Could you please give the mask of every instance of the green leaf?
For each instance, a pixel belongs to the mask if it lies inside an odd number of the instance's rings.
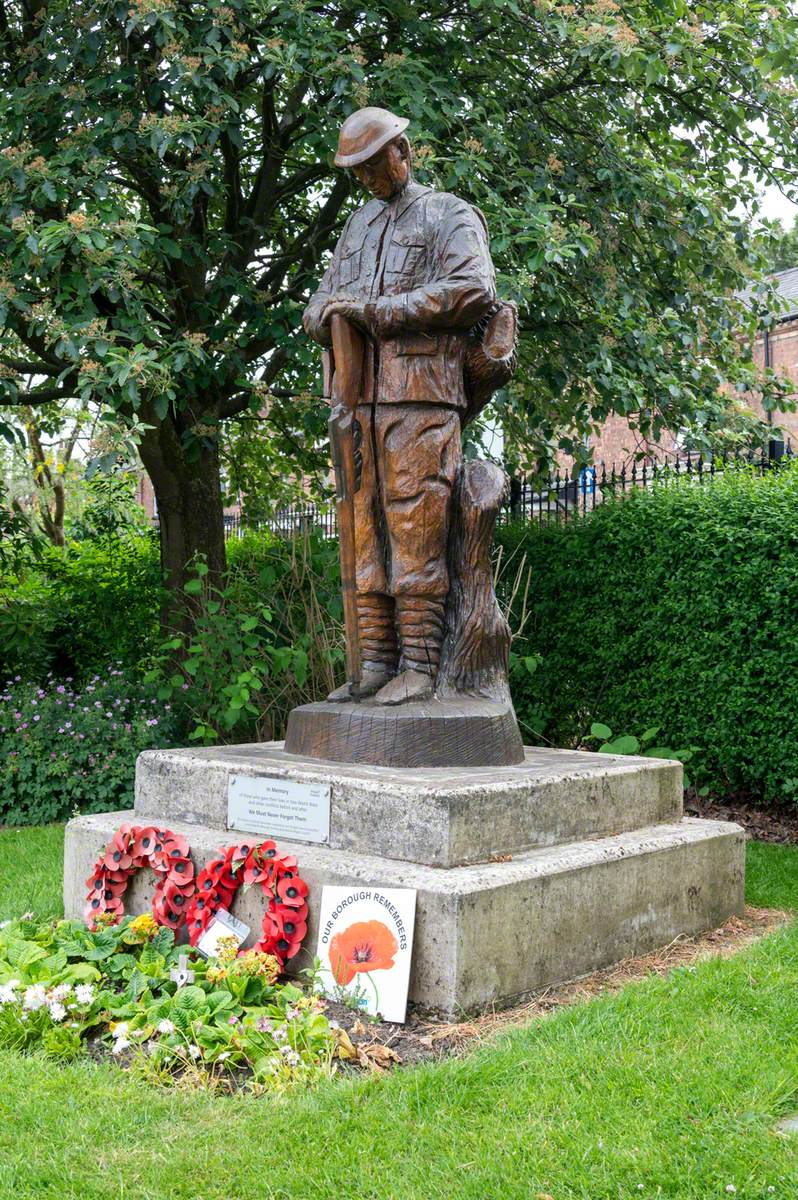
[[[636,737],[629,735],[624,735],[608,743],[606,743],[599,748],[599,752],[612,754],[625,755],[637,755],[640,751],[640,742]]]
[[[604,724],[600,723],[593,723],[590,728],[590,735],[591,737],[608,741],[612,738],[612,732],[610,728]]]

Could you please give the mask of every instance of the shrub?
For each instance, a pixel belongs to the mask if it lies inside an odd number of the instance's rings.
[[[26,679],[40,680],[49,672],[81,678],[105,667],[108,662],[120,661],[125,667],[134,667],[157,642],[161,597],[161,576],[157,538],[151,535],[97,542],[70,543],[66,548],[48,547],[14,574],[0,579],[0,678],[20,674]]]
[[[529,737],[537,732],[556,745],[578,744],[596,719],[623,731],[658,726],[664,743],[695,747],[690,771],[695,782],[726,791],[744,789],[771,799],[798,795],[798,464],[762,477],[732,471],[710,484],[678,481],[602,505],[588,518],[563,526],[527,524],[504,527],[499,535],[508,564],[525,554],[530,577],[530,614],[524,641],[514,647],[513,689],[519,716]]]
[[[177,703],[190,731],[189,738],[205,742],[267,740],[283,736],[291,708],[327,695],[343,673],[342,607],[337,543],[307,534],[290,541],[272,540],[257,533],[231,545],[229,577],[224,591],[206,591],[194,634],[166,639],[147,679],[157,684],[159,698]],[[202,594],[207,568],[200,562],[187,590]]]
[[[94,677],[82,688],[48,679],[41,687],[18,679],[7,682],[0,696],[0,824],[37,824],[67,819],[74,811],[98,812],[132,807],[135,758],[143,749],[178,744],[177,725],[172,708],[156,700],[153,690],[132,681],[127,673],[117,667],[108,671],[104,678]]]

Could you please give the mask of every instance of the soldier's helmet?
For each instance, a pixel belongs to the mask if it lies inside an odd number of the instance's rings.
[[[364,107],[351,114],[344,122],[340,130],[338,146],[334,161],[337,166],[349,168],[359,165],[378,153],[383,147],[405,130],[409,123],[408,119],[400,117],[387,110],[377,107]]]

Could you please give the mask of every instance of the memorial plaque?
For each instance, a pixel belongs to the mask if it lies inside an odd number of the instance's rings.
[[[327,844],[329,840],[331,785],[307,784],[288,779],[231,775],[228,784],[228,829],[260,834],[276,839],[284,839]]]

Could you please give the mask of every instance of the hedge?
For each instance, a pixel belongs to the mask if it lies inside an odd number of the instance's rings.
[[[530,574],[530,614],[523,637],[515,647],[514,693],[520,719],[555,744],[572,745],[586,735],[593,720],[608,724],[615,733],[638,734],[659,725],[659,744],[696,747],[690,770],[695,782],[725,793],[741,790],[771,800],[798,798],[798,464],[765,475],[731,472],[711,483],[675,481],[604,504],[588,517],[566,525],[512,525],[499,531],[505,562],[517,562],[522,555]],[[531,657],[532,674],[521,665],[520,656]]]
[[[20,674],[26,679],[41,681],[50,671],[59,676],[83,677],[105,669],[111,662],[134,667],[152,647],[158,634],[161,575],[157,537],[150,535],[96,542],[72,542],[65,548],[48,547],[21,575],[0,578],[0,680]]]

